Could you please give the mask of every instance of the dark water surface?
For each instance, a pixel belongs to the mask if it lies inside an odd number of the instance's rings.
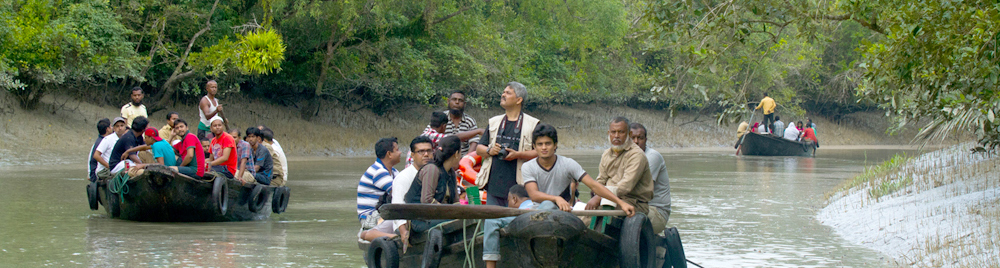
[[[292,193],[287,212],[259,222],[213,223],[146,223],[109,219],[102,210],[92,211],[87,209],[83,165],[21,166],[0,166],[0,223],[0,266],[32,267],[49,266],[210,266],[233,267],[261,266],[316,267],[363,267],[362,253],[356,246],[357,223],[355,210],[357,180],[374,159],[367,157],[335,157],[292,161],[290,186]],[[817,158],[736,157],[729,151],[711,150],[699,152],[668,152],[664,154],[671,179],[674,212],[669,224],[680,229],[688,259],[708,267],[829,267],[833,266],[880,267],[889,265],[884,255],[846,242],[813,218],[824,203],[823,195],[848,178],[861,171],[863,165],[886,159],[899,150],[821,150]],[[599,152],[573,152],[567,155],[579,161],[590,174],[597,175]]]

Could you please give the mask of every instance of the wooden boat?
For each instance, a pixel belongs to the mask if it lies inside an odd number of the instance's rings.
[[[815,145],[810,142],[803,142],[791,141],[780,137],[767,134],[760,134],[752,132],[746,132],[739,147],[740,153],[744,155],[771,156],[807,156],[811,157],[815,155]]]
[[[286,209],[290,193],[287,187],[275,187],[257,184],[244,184],[240,181],[209,173],[203,178],[192,178],[178,173],[162,165],[147,166],[142,174],[127,179],[114,175],[109,178],[101,178],[97,181],[88,185],[87,190],[91,209],[97,210],[100,203],[111,218],[138,221],[171,222],[209,222],[262,220],[268,218],[272,212],[281,213]]]
[[[389,219],[414,219],[459,218],[425,232],[410,236],[408,248],[404,253],[400,237],[390,239],[380,238],[369,243],[361,241],[358,246],[366,252],[365,259],[369,267],[457,267],[469,262],[483,268],[482,253],[483,237],[474,230],[480,230],[481,219],[516,216],[514,220],[499,231],[499,248],[501,260],[497,262],[497,267],[648,267],[686,267],[679,237],[672,227],[674,236],[665,239],[653,234],[649,220],[642,213],[626,218],[621,216],[624,212],[616,210],[566,212],[558,210],[526,210],[489,206],[432,205],[425,204],[387,204],[378,209],[383,217]],[[669,253],[666,260],[656,257],[656,246],[672,244],[675,250],[668,249],[678,261],[672,261]],[[605,223],[591,229],[580,219],[578,215],[599,216],[597,221]]]

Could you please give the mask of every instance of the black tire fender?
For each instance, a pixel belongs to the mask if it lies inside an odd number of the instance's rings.
[[[108,203],[106,207],[111,217],[116,218],[120,216],[120,212],[121,200],[119,194],[111,192],[112,191],[107,191],[108,197]]]
[[[272,212],[279,214],[285,212],[290,196],[290,192],[289,188],[285,187],[275,187],[274,192],[272,196]]]
[[[443,235],[440,229],[434,228],[427,231],[428,235],[425,244],[422,259],[421,268],[434,268],[438,267],[440,263],[441,253],[443,249]]]
[[[372,241],[366,253],[365,258],[369,268],[398,268],[400,256],[396,243],[386,237],[379,237]]]
[[[656,248],[654,242],[654,234],[651,224],[646,215],[637,212],[634,216],[625,218],[621,230],[619,239],[620,255],[620,268],[653,268],[656,263]]]
[[[663,267],[686,268],[687,266],[686,258],[678,231],[675,227],[671,227],[665,230],[666,247],[667,259],[664,263]]]
[[[229,187],[228,187],[226,182],[226,178],[221,176],[216,176],[213,181],[212,192],[211,198],[217,212],[221,214],[225,214],[227,212],[228,204]]]
[[[267,199],[267,195],[266,186],[258,184],[254,184],[254,185],[250,193],[250,199],[247,205],[250,212],[257,212],[261,210],[264,206],[268,200]]]
[[[97,210],[98,208],[98,194],[97,183],[95,182],[91,182],[86,186],[88,200],[90,209],[93,210]]]

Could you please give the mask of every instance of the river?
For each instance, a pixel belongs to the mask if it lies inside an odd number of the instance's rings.
[[[357,180],[374,159],[370,157],[299,158],[291,161],[291,200],[286,213],[273,215],[268,221],[223,223],[146,223],[109,219],[102,210],[92,211],[87,208],[83,165],[0,166],[0,223],[0,266],[32,267],[49,266],[206,266],[229,267],[265,266],[310,267],[364,267],[362,253],[356,246],[357,223],[355,210]],[[833,266],[872,267],[893,266],[886,255],[847,242],[815,220],[815,214],[824,204],[824,194],[861,170],[863,166],[884,160],[900,150],[869,149],[820,150],[816,158],[784,157],[735,157],[730,150],[709,149],[664,152],[672,187],[673,213],[668,224],[679,228],[688,259],[707,267],[829,267]],[[596,177],[599,151],[572,151],[565,155],[575,159]]]

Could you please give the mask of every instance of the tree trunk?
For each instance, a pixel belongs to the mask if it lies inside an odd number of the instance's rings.
[[[211,29],[211,20],[215,10],[220,0],[216,0],[213,5],[211,10],[206,19],[206,26],[193,35],[185,51],[182,55],[176,66],[174,71],[171,76],[163,86],[162,91],[163,92],[159,100],[153,105],[152,105],[150,113],[160,110],[166,107],[168,102],[173,102],[175,98],[173,98],[176,88],[176,84],[185,79],[195,74],[195,70],[190,70],[186,72],[182,72],[184,66],[187,65],[187,59],[192,49],[194,42],[203,34]]]

